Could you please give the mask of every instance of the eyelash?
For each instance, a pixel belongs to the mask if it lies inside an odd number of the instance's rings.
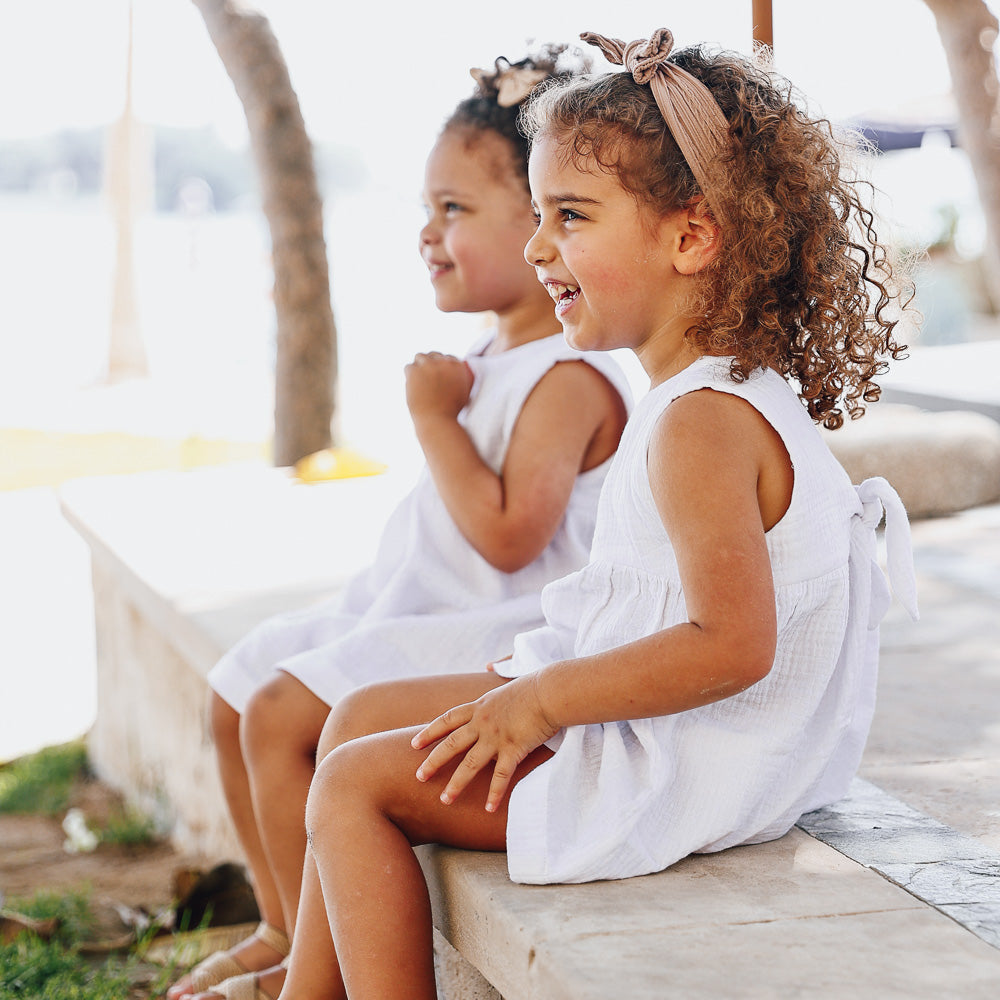
[[[557,210],[561,222],[565,223],[583,220],[587,218],[574,209],[562,208]],[[533,211],[533,218],[537,228],[541,222],[541,216],[539,212]]]

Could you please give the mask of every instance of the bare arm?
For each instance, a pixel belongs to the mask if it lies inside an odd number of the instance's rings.
[[[471,375],[463,362],[439,355],[420,355],[407,369],[407,398],[417,435],[441,498],[462,534],[489,563],[506,572],[513,572],[532,562],[551,541],[564,514],[578,473],[613,454],[624,423],[626,412],[618,394],[598,372],[584,362],[558,363],[540,380],[528,398],[515,425],[503,467],[499,476],[483,461],[457,417],[471,390]]]
[[[564,726],[666,715],[695,708],[739,693],[766,676],[773,660],[776,637],[774,592],[764,530],[782,506],[781,491],[761,490],[761,484],[775,481],[774,468],[788,459],[769,426],[748,404],[722,393],[698,392],[680,399],[664,413],[650,443],[648,467],[654,498],[676,554],[690,620],[598,655],[553,663],[537,673],[514,680],[473,703],[452,710],[419,734],[419,747],[444,737],[417,774],[424,779],[454,755],[467,753],[445,790],[447,801],[458,795],[475,773],[495,758],[497,762],[486,808],[495,810],[520,759]]]

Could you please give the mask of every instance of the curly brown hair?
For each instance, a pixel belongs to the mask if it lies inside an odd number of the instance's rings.
[[[539,71],[547,75],[535,85],[532,94],[552,83],[566,81],[590,68],[590,58],[578,49],[562,44],[545,44],[516,63],[501,56],[495,60],[495,73],[482,73],[477,81],[475,93],[460,102],[444,122],[442,133],[455,129],[464,129],[473,137],[478,133],[493,131],[509,144],[512,157],[512,168],[523,181],[526,192],[528,188],[527,164],[529,152],[529,141],[519,124],[522,101],[508,107],[499,102],[500,80],[508,70]]]
[[[912,288],[887,246],[879,242],[870,207],[871,184],[848,176],[843,155],[849,147],[827,119],[813,119],[800,107],[793,86],[764,66],[737,54],[695,46],[671,53],[670,60],[700,80],[711,91],[729,123],[730,146],[719,168],[725,181],[713,192],[702,192],[666,125],[648,86],[636,84],[628,72],[576,79],[533,96],[522,113],[522,127],[532,139],[543,133],[558,137],[570,158],[587,159],[616,174],[623,187],[660,216],[703,197],[722,219],[718,255],[699,275],[699,320],[686,335],[705,354],[732,356],[731,377],[742,382],[757,368],[769,367],[797,381],[799,394],[813,419],[832,429],[864,413],[864,404],[878,399],[881,390],[874,380],[907,350],[892,334],[912,296]]]

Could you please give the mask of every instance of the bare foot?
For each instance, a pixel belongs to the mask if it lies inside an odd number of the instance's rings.
[[[267,925],[262,924],[255,933],[225,952],[216,953],[231,960],[227,966],[221,966],[222,974],[213,978],[208,967],[211,962],[219,963],[217,956],[211,956],[169,988],[166,995],[168,1000],[189,1000],[197,990],[204,991],[225,979],[242,973],[268,970],[277,965],[288,953],[288,943],[283,932]],[[207,974],[210,982],[204,981]]]

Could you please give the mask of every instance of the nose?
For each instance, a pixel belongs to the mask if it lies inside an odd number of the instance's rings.
[[[419,232],[418,241],[418,246],[421,249],[438,241],[439,236],[433,220],[428,220]]]
[[[552,260],[553,256],[552,249],[543,235],[543,230],[539,227],[526,244],[524,251],[524,257],[527,263],[532,266],[540,266]]]

